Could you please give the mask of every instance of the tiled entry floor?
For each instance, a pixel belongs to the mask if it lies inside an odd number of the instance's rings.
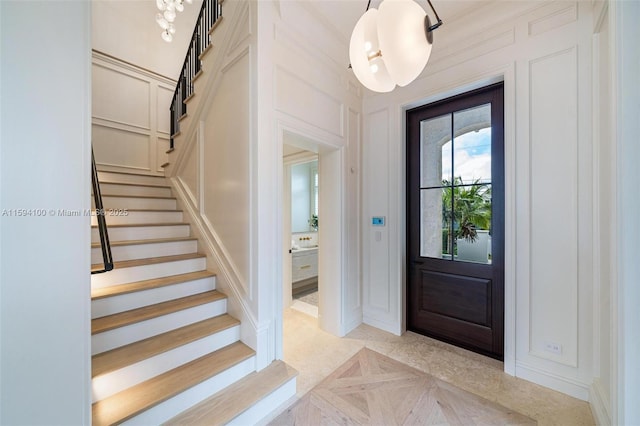
[[[588,403],[503,373],[503,363],[411,332],[396,336],[363,324],[343,338],[338,338],[320,330],[317,325],[317,319],[292,309],[286,309],[284,316],[284,361],[298,370],[298,396],[301,397],[364,347],[371,349],[465,390],[532,418],[542,425],[595,425]]]

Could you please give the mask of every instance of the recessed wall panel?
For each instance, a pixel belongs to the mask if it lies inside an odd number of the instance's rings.
[[[325,92],[315,87],[310,83],[279,67],[276,70],[276,109],[337,136],[343,137],[343,104]]]
[[[370,114],[368,121],[368,139],[364,149],[366,160],[368,164],[367,172],[365,177],[369,191],[367,195],[367,211],[373,216],[386,216],[389,197],[388,191],[389,173],[388,156],[389,142],[389,111],[386,109]],[[365,284],[368,288],[367,304],[369,308],[375,308],[390,313],[390,284],[389,239],[388,226],[380,227],[373,227],[370,223],[371,218],[367,216],[365,227],[368,237],[368,280]]]
[[[577,128],[578,124],[577,53],[575,48],[556,53],[530,62],[530,187],[531,193],[530,266],[530,353],[572,366],[577,366],[578,244],[578,191],[577,170],[578,151]],[[559,353],[548,350],[550,345],[561,345]]]
[[[150,128],[149,103],[150,83],[131,75],[98,65],[93,63],[92,70],[92,117],[98,118],[117,123],[129,125],[148,130]]]
[[[98,165],[119,166],[119,167],[149,170],[149,136],[142,134],[94,124],[92,127],[92,139],[96,161]]]

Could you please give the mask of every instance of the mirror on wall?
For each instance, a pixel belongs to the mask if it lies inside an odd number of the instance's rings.
[[[291,166],[291,224],[293,233],[302,232],[310,232],[317,231],[317,227],[312,226],[314,223],[313,217],[315,216],[317,224],[318,204],[318,160],[307,162]]]

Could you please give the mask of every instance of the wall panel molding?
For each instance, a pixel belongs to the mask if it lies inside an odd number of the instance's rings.
[[[92,57],[93,82],[92,93],[92,124],[94,129],[92,140],[96,154],[96,161],[102,170],[133,172],[143,174],[164,175],[164,169],[160,166],[166,162],[169,136],[169,107],[175,82],[171,80],[117,58],[94,51]],[[140,136],[145,136],[147,142],[145,149],[140,148]]]
[[[577,368],[578,342],[578,183],[578,123],[577,48],[571,48],[529,61],[529,117],[530,163],[530,265],[529,286],[531,306],[529,354]],[[549,350],[549,345],[562,345],[558,354]]]

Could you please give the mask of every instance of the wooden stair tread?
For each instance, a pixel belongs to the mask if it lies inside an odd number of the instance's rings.
[[[167,286],[204,278],[215,277],[214,272],[206,271],[200,271],[146,280],[130,283],[92,289],[91,294],[92,301],[108,297],[116,296],[125,294]]]
[[[225,299],[225,295],[216,290],[213,290],[197,294],[135,309],[115,314],[93,319],[91,323],[92,335],[111,330],[150,319],[175,312],[215,301]]]
[[[102,170],[98,170],[98,173],[106,173],[115,174],[126,175],[144,177],[149,177],[153,178],[166,179],[166,177],[164,176],[148,174],[137,173],[131,172],[116,171]]]
[[[111,185],[134,186],[146,187],[163,188],[167,188],[171,189],[171,185],[161,184],[141,183],[121,182],[111,181],[107,179],[103,179],[105,180],[100,180],[100,185],[107,184]]]
[[[176,261],[193,259],[207,257],[203,254],[199,253],[189,253],[187,254],[165,256],[142,259],[137,259],[133,260],[123,261],[114,262],[114,269],[118,269],[162,263]],[[101,263],[91,265],[92,269],[102,267]]]
[[[108,228],[113,228],[136,227],[140,227],[163,226],[187,226],[190,224],[183,222],[164,222],[162,223],[141,223],[129,224],[131,223],[123,224],[114,224],[108,225]],[[99,226],[96,224],[91,226],[92,228],[96,228]]]
[[[151,239],[133,240],[113,241],[109,242],[111,247],[124,246],[132,245],[153,244],[171,242],[193,241],[197,241],[197,238],[193,237],[173,237],[169,238]],[[97,248],[101,247],[101,242],[95,242],[90,244],[92,248]]]
[[[259,372],[254,372],[216,394],[210,397],[168,421],[163,425],[185,425],[189,424],[208,425],[221,425],[226,424],[267,395],[297,375],[297,371],[282,361],[276,360],[267,367]]]
[[[180,393],[237,364],[253,356],[255,352],[241,342],[237,342],[183,365],[93,404],[92,409],[92,424],[97,426],[104,425],[111,425],[125,421],[142,412]]]
[[[112,210],[125,210],[128,212],[172,212],[182,213],[182,210],[170,209],[135,209],[125,208],[119,209],[121,208],[115,208],[117,209],[110,209]],[[107,211],[110,210],[109,208],[105,208],[103,209]],[[96,209],[92,209],[92,212],[95,212]],[[122,216],[127,216],[123,214]]]
[[[151,357],[168,351],[240,324],[238,320],[227,314],[217,316],[173,330],[102,353],[92,356],[92,377],[96,377],[119,369]]]
[[[171,200],[176,200],[176,197],[159,196],[137,195],[127,195],[109,194],[101,193],[102,198],[112,197],[123,198],[149,199]]]

